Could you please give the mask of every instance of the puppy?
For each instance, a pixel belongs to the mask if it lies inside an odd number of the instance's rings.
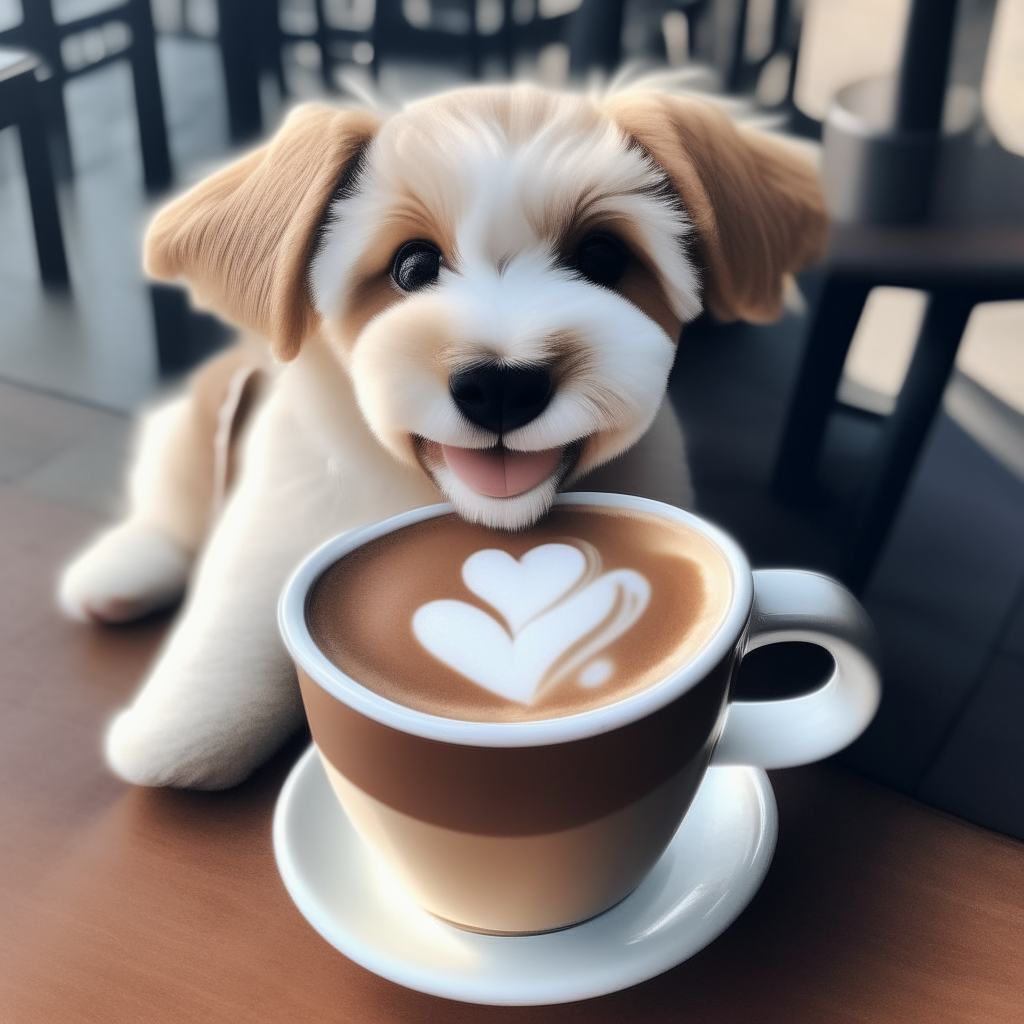
[[[826,234],[826,211],[815,174],[800,158],[766,136],[740,131],[719,110],[693,99],[636,90],[598,100],[519,86],[465,89],[418,102],[387,118],[372,112],[303,105],[292,113],[273,141],[192,189],[157,215],[146,240],[146,268],[157,278],[186,280],[196,301],[251,332],[243,346],[200,373],[190,394],[153,413],[144,426],[131,482],[132,513],[69,566],[59,586],[62,607],[79,620],[124,621],[177,599],[191,580],[185,607],[141,690],[108,728],[105,753],[113,770],[135,784],[223,788],[241,781],[301,724],[303,713],[294,673],[276,630],[275,603],[287,574],[307,552],[333,534],[424,504],[449,499],[462,517],[504,530],[524,529],[545,513],[560,488],[623,489],[683,505],[691,500],[681,436],[664,394],[681,326],[705,309],[721,320],[777,318],[789,276],[821,255]],[[238,477],[211,528],[211,509],[227,481],[225,448],[261,361],[271,382],[238,443]]]

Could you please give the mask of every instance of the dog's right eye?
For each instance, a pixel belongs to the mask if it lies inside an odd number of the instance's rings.
[[[628,252],[617,238],[606,233],[596,232],[585,237],[578,246],[573,258],[575,268],[583,277],[592,282],[613,289],[625,271],[629,258]]]
[[[435,282],[438,277],[442,258],[440,250],[431,242],[420,240],[406,242],[396,253],[392,266],[392,278],[397,286],[404,291],[413,291]]]

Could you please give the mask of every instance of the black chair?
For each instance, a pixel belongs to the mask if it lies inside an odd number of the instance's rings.
[[[666,0],[659,8],[655,6],[654,15],[677,11],[683,14],[688,24],[689,54],[694,60],[715,70],[724,92],[746,95],[754,92],[765,66],[774,59],[782,58],[786,65],[786,87],[771,106],[779,106],[791,99],[793,74],[801,26],[801,5],[781,0],[761,0]],[[581,77],[596,68],[610,75],[619,67],[623,56],[622,43],[623,23],[626,5],[622,0],[584,0],[572,16],[567,38],[571,45],[573,74]],[[657,52],[652,43],[652,52],[643,55],[657,59],[666,57],[666,47]],[[757,32],[748,31],[752,24],[758,25]],[[765,12],[769,19],[761,24]]]
[[[382,58],[415,58],[460,65],[474,77],[479,75],[486,38],[478,29],[475,0],[453,0],[441,4],[425,1],[422,5],[422,20],[414,25],[407,17],[400,0],[369,0],[365,4],[335,5],[328,0],[316,0],[314,11],[289,20],[284,18],[279,21],[280,43],[286,45],[313,43],[317,46],[322,83],[328,91],[337,91],[341,86],[339,72],[346,66],[359,65],[367,67],[375,77],[379,74]]]
[[[302,17],[297,24],[280,23],[280,41],[286,45],[312,41],[319,48],[321,77],[327,90],[339,89],[338,73],[345,65],[366,65],[376,78],[385,59],[413,59],[459,66],[472,78],[480,77],[487,63],[497,63],[511,77],[518,54],[535,53],[550,43],[565,42],[573,13],[546,16],[542,4],[522,4],[509,0],[496,0],[486,9],[474,0],[424,0],[417,9],[421,17],[411,22],[409,8],[399,0],[370,0],[364,5],[348,5],[344,20],[329,0],[316,0],[315,18]]]
[[[105,6],[101,11],[72,21],[57,23],[50,0],[24,0],[21,24],[0,33],[0,45],[13,45],[33,51],[42,58],[41,98],[47,123],[56,133],[65,153],[69,150],[62,88],[69,79],[126,58],[131,65],[146,189],[157,191],[165,188],[172,182],[172,171],[154,42],[154,34],[149,0],[127,0]]]
[[[158,367],[162,378],[174,378],[186,373],[209,356],[226,346],[235,338],[237,332],[216,316],[193,309],[185,290],[177,286],[153,283],[148,286],[155,330]]]
[[[874,223],[835,224],[824,268],[825,280],[813,319],[774,469],[773,492],[791,504],[813,501],[817,492],[817,471],[827,424],[836,405],[836,393],[853,335],[871,288],[885,285],[920,289],[929,293],[929,303],[909,368],[892,414],[886,418],[847,526],[843,578],[856,590],[865,585],[882,548],[943,395],[970,312],[980,302],[1024,298],[1024,225],[963,224],[940,226],[933,223]],[[939,134],[944,101],[956,10],[955,0],[915,0],[911,14],[896,101],[895,133]],[[881,187],[893,187],[899,176],[896,172],[880,178]],[[927,210],[923,203],[902,219],[913,221]],[[887,204],[866,198],[868,208],[885,209]],[[928,178],[919,181],[922,194],[929,193]]]
[[[260,81],[267,75],[276,80],[281,96],[290,92],[282,52],[285,48],[312,47],[313,61],[304,53],[307,65],[316,69],[323,88],[332,93],[340,89],[338,70],[347,65],[367,65],[376,77],[382,52],[399,56],[412,55],[450,61],[467,58],[476,72],[478,63],[470,0],[453,0],[465,23],[445,29],[416,28],[403,16],[400,3],[378,0],[340,5],[321,0],[295,7],[272,0],[216,0],[217,24],[213,30],[191,24],[184,0],[178,0],[177,4],[165,5],[173,15],[157,26],[161,34],[206,40],[216,39],[222,56],[231,140],[241,143],[261,134],[264,129]]]
[[[280,91],[284,93],[284,79],[280,56],[277,0],[217,0],[219,36],[224,72],[231,139],[236,142],[246,141],[259,135],[264,129],[260,87],[262,77],[267,73],[277,80]]]
[[[720,75],[723,89],[730,93],[753,93],[763,67],[776,54],[795,51],[799,30],[799,8],[786,0],[776,0],[765,5],[762,0],[700,0],[695,3],[680,5],[686,14],[690,25],[691,51],[694,58],[715,68]],[[768,24],[760,24],[766,13],[760,9],[767,6]]]
[[[521,55],[533,56],[552,44],[564,44],[568,47],[570,60],[569,68],[571,75],[579,72],[579,55],[585,52],[587,41],[578,37],[580,25],[592,19],[600,23],[603,18],[621,26],[621,4],[616,0],[606,0],[595,8],[589,0],[584,0],[574,12],[547,14],[541,4],[525,5],[521,10],[517,4],[507,3],[504,43],[508,56],[508,66],[510,73],[514,70],[516,58]]]
[[[584,0],[570,18],[566,39],[570,49],[570,71],[574,77],[581,78],[596,70],[611,75],[619,65],[622,54],[621,40],[625,5],[623,0]]]
[[[164,1],[158,9],[157,35],[216,42],[221,54],[231,142],[243,143],[260,135],[264,129],[261,95],[261,80],[266,73],[277,80],[280,91],[285,91],[280,56],[280,36],[277,0],[215,0],[216,19],[214,24],[196,24],[186,0]]]
[[[55,287],[68,287],[69,280],[52,166],[38,99],[39,86],[34,75],[39,63],[38,58],[23,51],[0,49],[0,129],[15,125],[19,131],[22,155],[29,195],[39,268],[44,285]]]

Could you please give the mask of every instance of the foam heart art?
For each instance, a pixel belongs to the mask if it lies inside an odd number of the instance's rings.
[[[575,544],[551,543],[532,548],[518,560],[502,550],[486,549],[474,553],[463,563],[462,576],[468,589],[498,612],[503,622],[474,604],[454,599],[434,600],[418,608],[412,619],[413,634],[427,651],[458,673],[502,698],[528,705],[558,683],[578,672],[577,684],[587,687],[600,686],[612,676],[615,667],[608,658],[596,656],[634,625],[646,608],[651,594],[648,579],[632,569],[618,569],[602,574],[600,553],[590,544],[579,540]]]
[[[506,552],[498,549],[484,549],[470,556],[463,565],[462,578],[469,590],[496,609],[503,617],[513,635],[519,632],[525,624],[561,599],[579,583],[594,578],[600,571],[600,557],[594,546],[580,541],[580,547],[558,543],[545,544],[528,551],[518,560]]]

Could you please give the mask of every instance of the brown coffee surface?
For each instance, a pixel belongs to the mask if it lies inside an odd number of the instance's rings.
[[[595,506],[559,506],[526,533],[498,533],[447,514],[383,535],[341,558],[320,576],[307,597],[306,619],[313,640],[330,661],[362,685],[392,701],[436,716],[475,721],[526,721],[570,715],[619,701],[664,679],[702,649],[724,620],[732,595],[731,569],[723,554],[697,530],[646,513]],[[462,601],[491,617],[504,632],[503,645],[518,637],[497,609],[468,588],[462,574],[465,560],[481,550],[498,549],[517,559],[545,544],[565,544],[597,556],[600,575],[626,569],[641,575],[650,586],[646,607],[625,631],[588,658],[583,640],[557,660],[528,701],[508,699],[473,681],[430,652],[413,632],[413,617],[423,606],[436,601]],[[508,658],[508,650],[497,646],[493,658]],[[574,652],[585,660],[576,666]]]

